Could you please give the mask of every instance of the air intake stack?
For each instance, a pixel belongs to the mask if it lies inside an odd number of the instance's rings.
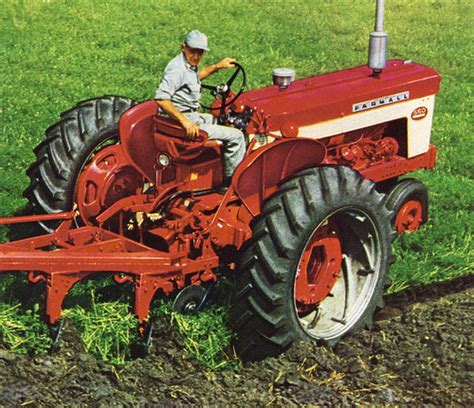
[[[375,27],[375,31],[370,34],[369,47],[369,58],[368,65],[373,71],[373,76],[378,76],[383,68],[384,69],[386,65],[386,56],[388,40],[388,34],[384,30],[384,0],[377,0],[376,7]]]

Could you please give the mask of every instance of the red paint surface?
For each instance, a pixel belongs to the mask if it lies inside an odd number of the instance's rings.
[[[260,148],[246,157],[236,170],[233,180],[233,186],[237,194],[251,214],[255,216],[260,213],[264,202],[271,194],[277,191],[278,185],[281,181],[302,170],[319,165],[326,158],[326,149],[320,142],[309,139],[285,139],[272,143]]]
[[[281,90],[275,85],[244,93],[237,101],[238,105],[246,105],[270,115],[267,120],[269,131],[279,131],[282,127],[287,128],[286,123],[299,126],[304,126],[353,114],[352,108],[353,104],[406,91],[410,92],[410,100],[437,93],[439,89],[440,77],[436,71],[423,65],[413,63],[405,64],[400,60],[390,60],[378,78],[372,76],[372,70],[365,66],[356,67],[336,72],[295,81],[287,89]],[[249,129],[249,133],[255,133],[257,129]]]
[[[422,218],[423,208],[422,203],[418,200],[410,200],[403,204],[396,216],[395,222],[394,222],[396,231],[400,234],[409,232],[413,232],[419,229],[422,223]]]
[[[298,265],[294,296],[299,312],[304,312],[308,311],[308,306],[313,306],[319,303],[328,295],[341,274],[342,254],[341,244],[335,228],[330,224],[322,226],[315,231],[304,249],[303,254]]]
[[[304,169],[322,164],[346,165],[358,170],[364,177],[376,181],[386,180],[420,168],[433,168],[437,149],[432,145],[427,153],[408,159],[398,155],[400,139],[393,139],[398,135],[384,134],[384,126],[358,130],[358,134],[334,136],[326,145],[318,141],[297,138],[299,127],[353,114],[353,104],[408,91],[412,100],[438,92],[440,77],[436,71],[418,64],[405,64],[401,61],[389,61],[385,70],[377,77],[365,66],[296,81],[283,91],[274,86],[244,93],[237,102],[255,109],[247,133],[281,131],[284,138],[252,152],[251,148],[234,175],[231,188],[225,195],[209,192],[207,196],[199,196],[192,190],[213,188],[220,183],[222,171],[218,145],[206,145],[205,134],[198,140],[188,140],[182,130],[170,121],[156,118],[157,104],[152,100],[135,106],[124,114],[120,122],[121,147],[112,147],[97,156],[86,169],[80,195],[82,209],[100,225],[117,215],[116,233],[92,226],[71,230],[74,212],[0,220],[0,224],[57,219],[64,220],[54,233],[0,245],[0,271],[28,271],[31,282],[47,281],[46,312],[50,323],[56,323],[60,318],[62,301],[73,284],[93,273],[113,272],[117,283],[132,281],[135,286],[135,313],[142,324],[146,321],[151,301],[158,290],[168,294],[185,286],[218,279],[214,273],[219,264],[218,251],[228,244],[238,249],[250,236],[249,221],[260,213],[265,200],[278,189],[281,181]],[[315,304],[329,293],[340,267],[340,247],[338,239],[324,229],[316,233],[304,252],[301,277],[296,283],[296,300],[304,304]],[[141,227],[136,229],[138,237],[128,238],[123,214],[142,212],[147,214],[161,208],[165,215],[163,223],[144,232],[164,241],[168,251],[159,251],[144,244]],[[121,194],[125,186],[131,184],[138,189],[138,178],[132,173],[122,171],[132,167],[156,187],[151,194]],[[409,230],[419,220],[415,205],[402,208],[398,216],[405,230]],[[165,169],[156,161],[159,153],[169,154],[171,165]],[[102,160],[107,153],[113,154],[115,162],[110,166]],[[97,185],[95,191],[87,191],[87,182]],[[182,197],[178,194],[183,191],[189,193]]]

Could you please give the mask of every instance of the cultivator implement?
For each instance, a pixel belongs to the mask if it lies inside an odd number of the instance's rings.
[[[115,233],[99,227],[89,226],[75,228],[76,212],[65,212],[56,214],[9,218],[0,218],[0,225],[30,222],[61,221],[56,230],[49,234],[6,243],[0,245],[0,273],[26,271],[28,279],[31,283],[46,282],[46,304],[45,311],[47,322],[52,326],[56,326],[60,321],[63,301],[68,292],[76,283],[93,275],[97,276],[113,273],[114,280],[119,284],[129,282],[133,284],[135,292],[134,312],[139,322],[140,332],[142,336],[146,331],[151,302],[157,291],[161,290],[166,295],[189,284],[195,284],[217,280],[213,270],[217,268],[219,261],[217,255],[204,257],[198,262],[189,263],[188,252],[185,248],[172,254],[159,251]]]

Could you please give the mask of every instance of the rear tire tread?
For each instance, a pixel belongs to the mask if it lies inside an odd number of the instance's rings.
[[[361,196],[361,200],[370,200],[370,205],[376,205],[375,211],[379,219],[383,220],[384,244],[387,259],[391,259],[390,243],[393,236],[388,220],[389,213],[383,203],[384,196],[375,191],[375,186],[371,181],[365,180],[350,168],[325,166],[302,172],[283,184],[283,188],[267,200],[260,216],[252,223],[253,236],[241,251],[241,260],[238,264],[239,274],[235,291],[230,321],[236,322],[234,328],[239,334],[234,346],[244,360],[254,360],[276,355],[282,352],[297,339],[306,338],[295,330],[295,323],[285,309],[288,296],[288,282],[299,259],[301,240],[309,239],[308,229],[316,214],[330,210],[338,199],[343,200],[348,196]],[[374,298],[361,319],[352,327],[351,332],[362,328],[369,324],[376,307],[381,304],[382,290]],[[386,278],[384,274],[380,285],[383,289]],[[333,346],[338,340],[325,342]],[[295,228],[294,219],[301,228]]]
[[[46,214],[71,210],[74,197],[76,180],[83,166],[94,149],[104,141],[118,136],[118,123],[121,116],[128,109],[137,103],[133,100],[118,96],[104,96],[80,102],[74,107],[62,113],[58,122],[50,126],[46,131],[46,139],[40,142],[34,150],[36,157],[35,162],[28,168],[27,173],[30,180],[29,186],[24,190],[23,196],[29,201],[24,214]],[[10,239],[14,240],[49,232],[52,228],[47,228],[41,223],[30,223],[30,225],[18,224],[11,227],[10,232]]]

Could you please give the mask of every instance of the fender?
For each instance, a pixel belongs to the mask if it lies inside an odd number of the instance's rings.
[[[173,163],[168,168],[170,176],[165,182],[174,182],[186,189],[209,189],[221,178],[221,166],[219,156],[218,158],[220,142],[213,140],[207,141],[207,132],[200,130],[198,139],[190,140],[186,135],[186,131],[175,121],[170,118],[157,117],[157,103],[153,100],[149,100],[135,106],[123,114],[120,121],[120,141],[125,157],[137,171],[158,188],[162,183],[162,168],[157,163],[157,154],[166,153]],[[199,180],[189,180],[192,172],[200,175]],[[210,154],[211,149],[214,153]]]
[[[235,171],[232,182],[233,189],[249,212],[254,217],[260,214],[265,200],[278,189],[279,184],[284,180],[303,170],[314,167],[322,163],[326,156],[326,147],[319,141],[304,138],[296,139],[280,140],[260,148],[244,158]]]
[[[153,119],[157,111],[157,104],[153,99],[139,104],[130,109],[123,114],[120,120],[119,130],[120,134],[120,140],[125,156],[134,167],[149,181],[155,183],[155,170],[154,165],[155,163],[157,150],[154,144],[153,135]]]

